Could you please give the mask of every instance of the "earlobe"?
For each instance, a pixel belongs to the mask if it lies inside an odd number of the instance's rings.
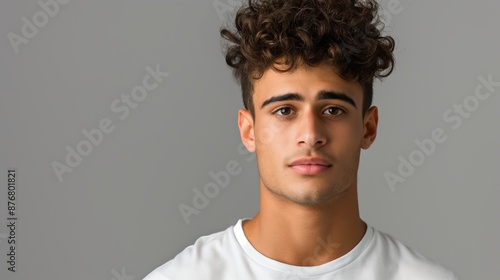
[[[366,113],[364,119],[364,133],[361,147],[364,149],[368,149],[376,139],[378,122],[378,109],[376,106],[372,106]]]
[[[254,126],[253,117],[249,111],[245,109],[240,109],[238,112],[238,126],[240,131],[240,135],[242,142],[245,146],[249,152],[255,152],[255,147]]]

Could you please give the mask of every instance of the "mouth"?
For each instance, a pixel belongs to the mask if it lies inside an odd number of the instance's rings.
[[[289,166],[293,170],[299,174],[308,175],[314,175],[319,174],[330,168],[333,165],[325,159],[318,157],[302,157],[292,162]]]

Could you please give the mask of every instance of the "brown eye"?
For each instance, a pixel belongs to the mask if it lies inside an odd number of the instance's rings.
[[[329,107],[324,111],[329,115],[337,116],[342,114],[346,112],[342,109],[338,107]]]
[[[275,115],[276,114],[283,116],[287,116],[291,114],[292,110],[290,107],[282,107],[275,111]]]

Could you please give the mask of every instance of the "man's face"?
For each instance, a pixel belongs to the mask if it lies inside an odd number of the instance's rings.
[[[240,109],[238,122],[242,139],[248,150],[256,153],[261,185],[265,186],[271,193],[283,199],[305,205],[318,205],[340,194],[352,186],[356,187],[357,172],[361,148],[367,149],[375,138],[378,118],[377,107],[372,107],[362,118],[363,91],[360,83],[347,81],[339,77],[329,65],[323,64],[317,67],[302,66],[293,72],[279,73],[270,69],[265,72],[261,79],[255,81],[253,97],[255,112],[255,121],[247,110]]]

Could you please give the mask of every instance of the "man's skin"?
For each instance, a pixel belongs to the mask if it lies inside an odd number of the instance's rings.
[[[260,211],[250,220],[243,224],[244,233],[254,248],[267,257],[288,264],[302,266],[320,265],[340,257],[355,247],[364,235],[367,227],[359,215],[357,193],[357,173],[361,149],[368,149],[376,137],[378,118],[377,108],[373,105],[362,118],[363,91],[361,85],[355,81],[347,81],[339,77],[331,66],[323,64],[317,67],[301,66],[293,72],[279,73],[271,69],[266,70],[262,78],[254,82],[253,102],[255,110],[255,122],[248,110],[240,109],[238,113],[238,125],[243,143],[250,152],[256,152],[260,181]],[[319,157],[326,160],[329,165],[302,166],[298,165],[291,167],[292,162],[303,157]],[[355,106],[347,101],[339,98],[316,100],[319,91],[331,91],[344,94],[355,102]],[[265,101],[272,97],[279,96],[288,93],[298,93],[304,100],[287,100],[269,103],[262,107]]]

